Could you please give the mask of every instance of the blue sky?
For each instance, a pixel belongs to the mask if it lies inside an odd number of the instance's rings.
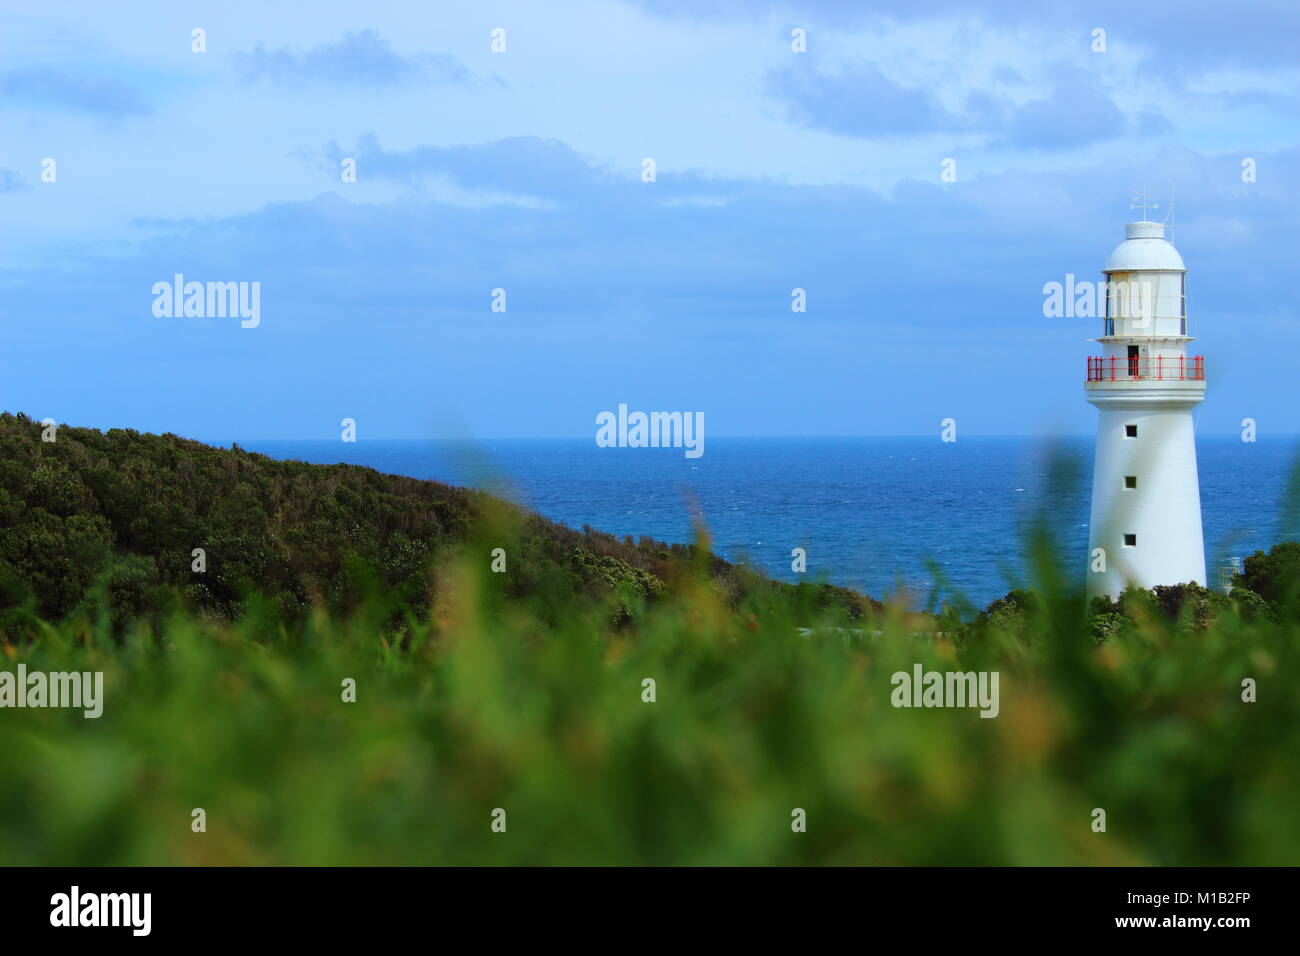
[[[1146,183],[1162,205],[1176,191],[1173,237],[1189,266],[1190,312],[1211,379],[1199,430],[1226,433],[1251,416],[1265,435],[1300,431],[1300,318],[1292,295],[1300,167],[1300,9],[1290,2],[1195,6],[1179,3],[717,3],[637,2],[313,4],[311,14],[230,0],[221,3],[7,4],[0,16],[0,408],[77,424],[173,432],[210,440],[338,437],[341,418],[355,418],[360,437],[592,437],[596,413],[618,407],[705,412],[709,436],[933,434],[951,416],[962,434],[1088,433],[1095,422],[1081,387],[1095,321],[1043,318],[1043,283],[1095,277],[1131,217],[1129,193]],[[245,330],[236,318],[154,317],[152,286],[178,273],[197,281],[261,282],[261,325]],[[794,287],[807,289],[808,312],[790,311]],[[506,289],[507,312],[490,311],[492,289]],[[340,182],[340,163],[355,158],[357,182]],[[806,30],[807,53],[791,51],[792,29]],[[940,181],[943,159],[956,159],[956,182]],[[656,160],[657,181],[641,182],[643,158]],[[206,53],[191,51],[193,28],[206,30]],[[1241,181],[1244,158],[1256,160],[1257,182]],[[492,29],[505,29],[506,52],[491,51]],[[56,182],[42,182],[43,159],[56,160]],[[1092,51],[1094,28],[1106,30],[1106,52]]]

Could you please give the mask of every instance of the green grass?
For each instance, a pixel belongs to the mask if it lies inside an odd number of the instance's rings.
[[[1098,646],[1079,598],[1051,598],[1016,626],[993,625],[961,642],[911,636],[912,618],[886,614],[880,636],[795,635],[799,625],[847,622],[775,592],[735,609],[703,570],[664,599],[634,606],[636,626],[611,623],[626,596],[572,605],[570,616],[544,624],[524,606],[501,602],[485,554],[442,565],[429,618],[393,628],[390,605],[374,594],[346,616],[319,611],[289,627],[269,601],[233,622],[181,613],[154,633],[143,620],[118,637],[107,618],[25,623],[22,636],[2,646],[4,668],[104,671],[104,716],[88,721],[77,711],[0,709],[0,864],[1294,864],[1300,861],[1300,717],[1296,623],[1244,622],[1228,607],[1202,632],[1152,614]],[[982,720],[974,710],[892,708],[890,675],[920,662],[928,669],[1000,672],[1001,715]],[[1240,700],[1245,677],[1258,681],[1258,703]],[[191,832],[191,809],[206,810],[207,831]],[[357,702],[342,702],[341,681],[357,680]],[[807,812],[807,833],[790,830],[795,807]],[[1106,833],[1091,830],[1093,808],[1107,811]],[[657,702],[642,702],[644,678],[656,680]],[[506,810],[506,833],[490,829],[495,808]]]

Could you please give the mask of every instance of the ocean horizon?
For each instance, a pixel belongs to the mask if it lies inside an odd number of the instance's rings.
[[[709,532],[716,553],[783,581],[823,580],[879,598],[903,592],[915,607],[958,598],[983,606],[1015,587],[1033,586],[1023,547],[1031,523],[1045,516],[1060,545],[1062,566],[1085,572],[1093,447],[1092,436],[1076,435],[1051,439],[1033,436],[964,436],[948,444],[935,437],[787,438],[708,438],[702,458],[686,458],[680,448],[600,448],[590,439],[370,439],[348,444],[337,440],[259,440],[215,443],[285,459],[323,464],[344,463],[493,492],[572,528],[679,543],[692,542],[696,512]],[[1246,443],[1235,435],[1201,435],[1197,447],[1207,571],[1214,585],[1222,561],[1267,549],[1283,538],[1285,491],[1300,445],[1294,438]],[[807,552],[807,572],[793,572],[791,550],[798,547]]]

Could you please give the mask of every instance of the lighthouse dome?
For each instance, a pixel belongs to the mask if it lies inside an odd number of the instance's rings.
[[[1107,259],[1104,272],[1132,272],[1160,270],[1186,271],[1181,255],[1165,235],[1163,223],[1144,221],[1126,224],[1126,239],[1118,245]]]

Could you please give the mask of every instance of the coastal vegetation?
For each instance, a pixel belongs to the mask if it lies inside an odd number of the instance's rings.
[[[931,616],[823,583],[781,584],[713,555],[703,528],[692,545],[630,540],[564,527],[484,493],[347,466],[285,462],[169,436],[60,427],[0,414],[0,671],[102,673],[102,713],[52,707],[0,708],[0,864],[1283,864],[1300,861],[1300,543],[1283,543],[1247,559],[1230,595],[1188,584],[1089,602],[1054,562],[1050,527],[1025,540],[1036,579],[980,611],[953,602]],[[897,706],[891,677],[914,673],[998,674],[996,708]]]

